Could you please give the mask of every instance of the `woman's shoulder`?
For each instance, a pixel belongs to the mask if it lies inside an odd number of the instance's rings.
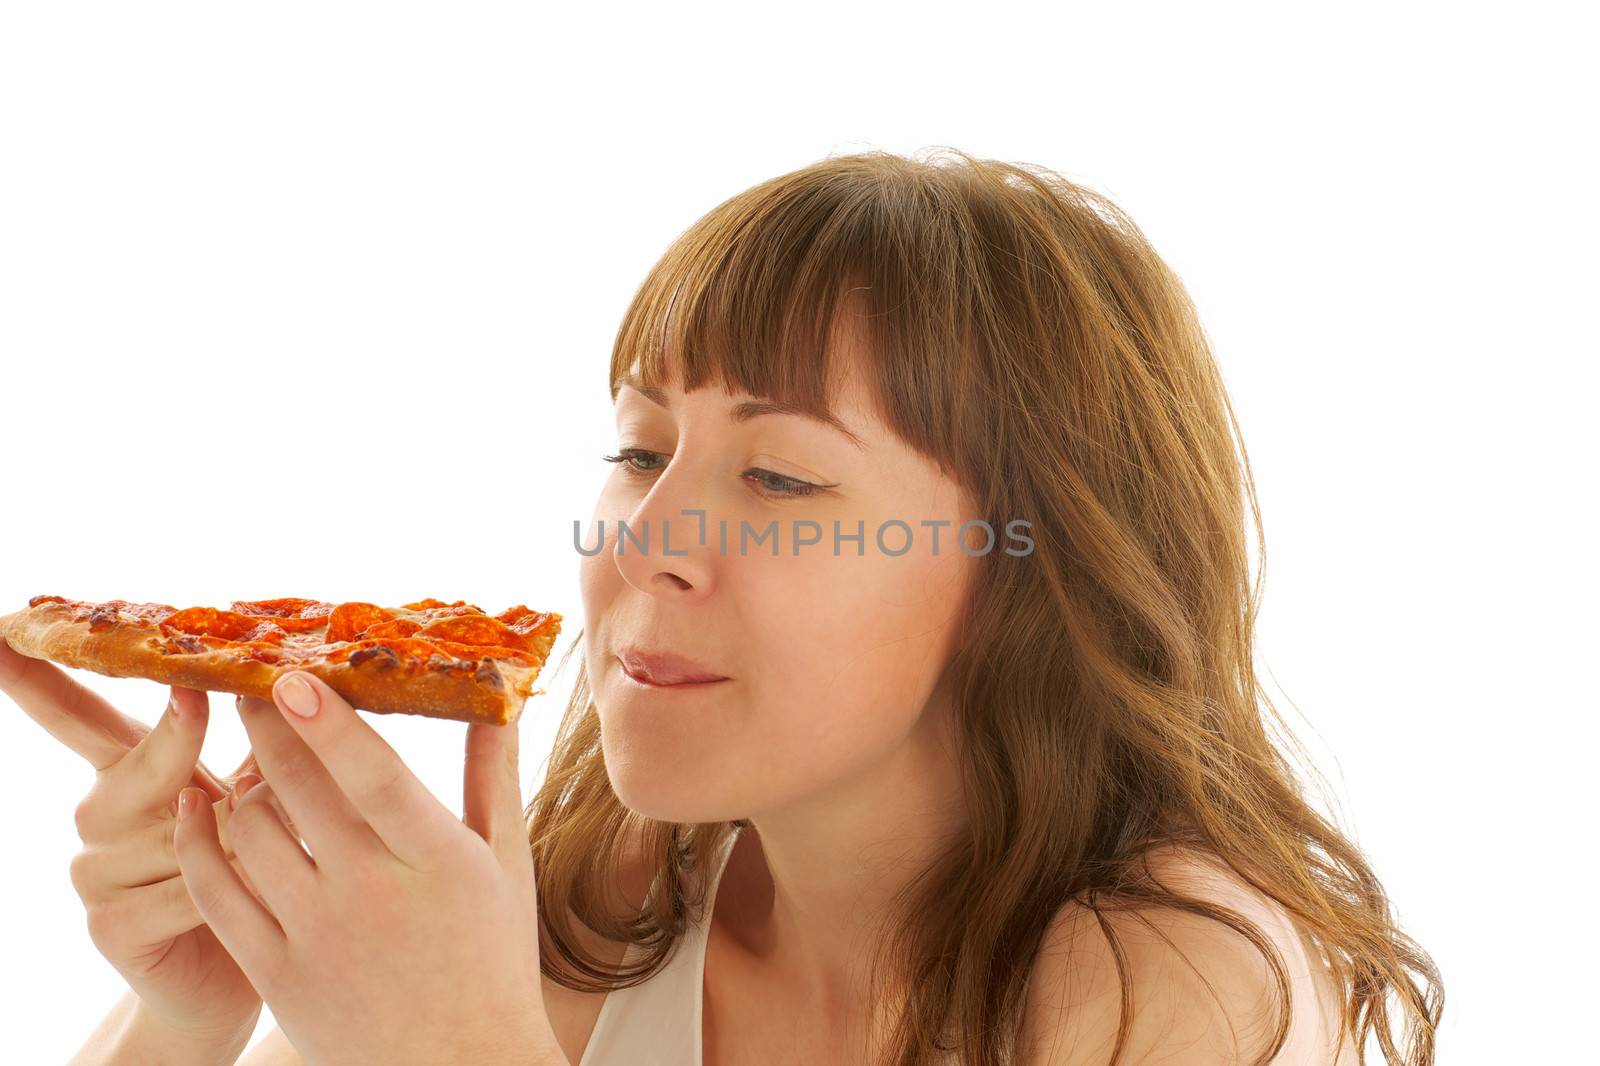
[[[1170,906],[1098,913],[1076,902],[1063,907],[1054,918],[1031,965],[1022,1027],[1024,1066],[1109,1062],[1121,1021],[1123,989],[1119,958],[1132,988],[1128,1030],[1120,1062],[1179,1061],[1196,1065],[1250,1062],[1270,1045],[1280,1010],[1290,1007],[1289,1035],[1273,1062],[1333,1064],[1340,1017],[1334,986],[1318,952],[1286,910],[1211,855],[1190,847],[1164,846],[1148,852],[1149,871],[1170,889],[1231,910],[1256,925],[1276,949],[1287,968],[1292,1001],[1283,1005],[1270,964],[1250,940],[1216,920]]]

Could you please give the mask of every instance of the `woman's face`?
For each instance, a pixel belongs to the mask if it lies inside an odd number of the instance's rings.
[[[847,345],[834,413],[860,440],[800,414],[769,413],[740,417],[736,408],[755,397],[727,394],[715,383],[686,395],[670,381],[660,403],[624,384],[615,403],[618,451],[633,461],[613,464],[582,546],[603,549],[581,561],[587,673],[601,722],[604,755],[613,787],[624,805],[650,818],[689,823],[748,817],[845,789],[939,732],[925,719],[945,712],[944,699],[930,700],[952,650],[952,634],[979,558],[963,553],[955,538],[968,513],[964,494],[927,459],[909,449],[879,421],[862,386],[860,350]],[[650,652],[682,656],[724,680],[695,684],[649,684]],[[655,680],[687,676],[658,661]],[[981,550],[980,530],[967,543]]]

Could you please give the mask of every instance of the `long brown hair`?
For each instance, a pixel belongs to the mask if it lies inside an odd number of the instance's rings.
[[[828,158],[728,198],[679,236],[644,280],[622,319],[611,358],[611,391],[630,369],[652,384],[678,375],[685,391],[714,380],[815,412],[828,411],[830,340],[835,312],[862,299],[880,414],[900,436],[956,479],[994,529],[1026,519],[1032,553],[985,553],[948,672],[963,751],[969,833],[907,887],[873,973],[906,993],[886,1062],[927,1065],[954,1046],[969,1066],[994,1066],[1015,1056],[1026,976],[1049,923],[1067,902],[1104,913],[1172,906],[1228,924],[1262,950],[1275,974],[1281,1011],[1269,1059],[1288,1033],[1288,969],[1267,937],[1241,914],[1168,889],[1143,864],[1157,844],[1203,849],[1283,907],[1324,951],[1363,1062],[1370,1029],[1389,1064],[1430,1065],[1444,991],[1434,961],[1398,927],[1381,884],[1355,843],[1306,801],[1295,769],[1269,736],[1268,723],[1303,755],[1257,678],[1251,655],[1260,579],[1249,574],[1246,503],[1264,564],[1264,535],[1247,455],[1208,340],[1187,291],[1133,222],[1106,197],[1039,166],[984,160],[947,147],[908,157],[877,151]],[[738,823],[657,823],[624,809],[609,785],[587,678],[582,665],[541,788],[527,809],[538,879],[543,970],[562,986],[594,992],[636,984],[660,969],[692,914],[703,914],[706,865]],[[642,911],[607,893],[634,840],[657,888]],[[636,965],[613,969],[579,947],[570,922],[646,949]],[[1406,1025],[1401,1048],[1392,1035],[1395,1008]],[[1125,1008],[1116,1050],[1130,1028]]]

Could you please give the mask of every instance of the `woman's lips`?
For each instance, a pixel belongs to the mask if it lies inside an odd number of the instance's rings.
[[[633,674],[624,666],[624,674],[631,681],[643,687],[655,690],[677,691],[684,690],[702,690],[730,680],[726,678],[697,682],[680,682],[665,684],[656,683],[644,679]]]
[[[702,687],[730,679],[694,661],[673,653],[644,651],[625,647],[617,656],[626,676],[640,684],[658,688]]]

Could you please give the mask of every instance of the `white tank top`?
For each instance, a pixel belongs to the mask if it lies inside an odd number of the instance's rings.
[[[702,1066],[703,988],[706,945],[717,885],[741,830],[729,833],[711,867],[706,909],[699,921],[689,924],[666,965],[642,984],[607,993],[578,1066]],[[631,962],[643,952],[630,942],[625,951],[622,962]]]

